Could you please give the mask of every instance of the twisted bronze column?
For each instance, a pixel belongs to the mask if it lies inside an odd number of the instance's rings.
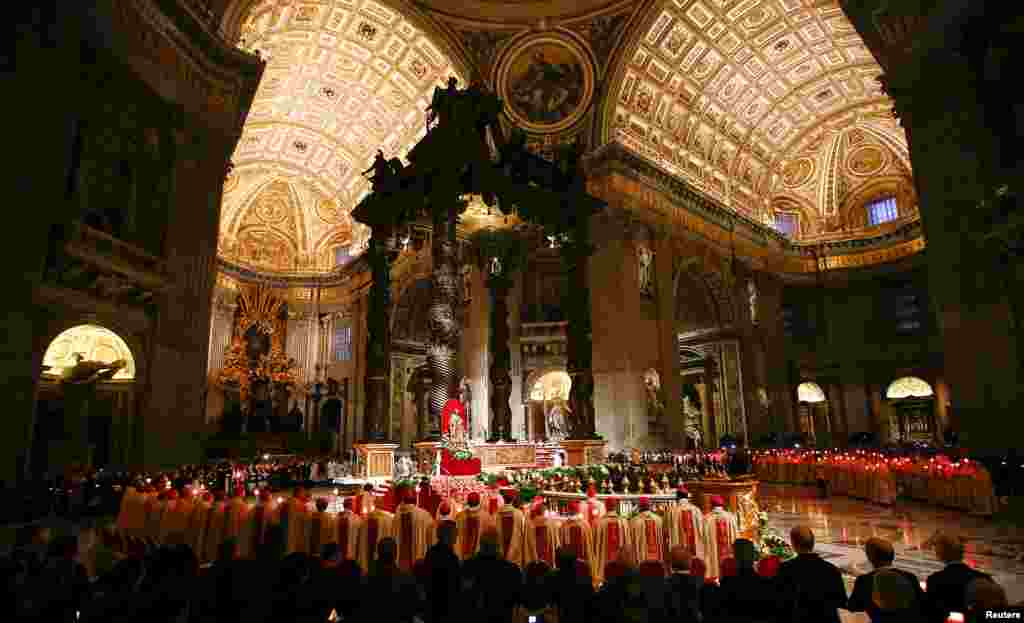
[[[371,268],[372,280],[368,301],[367,316],[367,364],[365,376],[365,439],[372,442],[384,442],[388,436],[387,426],[389,405],[390,348],[391,344],[390,327],[390,266],[393,252],[389,247],[388,234],[375,226],[370,239],[366,255]]]
[[[432,301],[429,318],[431,337],[427,352],[427,361],[433,373],[433,383],[430,389],[430,436],[436,438],[440,436],[441,413],[446,403],[456,391],[458,372],[457,358],[459,345],[460,327],[454,310],[458,299],[459,280],[456,268],[456,247],[455,230],[458,208],[457,195],[453,187],[443,185],[435,193],[432,208],[433,229],[432,250]]]

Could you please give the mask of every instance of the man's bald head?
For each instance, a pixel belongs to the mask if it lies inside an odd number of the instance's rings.
[[[689,551],[685,546],[677,545],[671,549],[670,558],[673,572],[688,572],[690,569],[692,558]]]
[[[792,546],[797,553],[810,553],[813,551],[815,542],[814,534],[809,527],[802,525],[798,525],[793,528],[790,534]]]

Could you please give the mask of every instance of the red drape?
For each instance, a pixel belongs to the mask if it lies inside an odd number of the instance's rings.
[[[535,527],[535,534],[537,553],[539,558],[550,565],[553,565],[554,563],[546,526]]]

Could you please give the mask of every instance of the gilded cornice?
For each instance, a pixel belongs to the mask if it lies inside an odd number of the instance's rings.
[[[860,238],[806,243],[794,242],[774,230],[733,211],[704,196],[685,182],[674,177],[617,143],[609,143],[588,158],[588,169],[593,191],[607,199],[616,194],[650,211],[652,219],[662,220],[661,224],[651,223],[659,230],[664,229],[666,221],[720,249],[730,243],[730,232],[734,232],[737,252],[741,259],[759,258],[764,269],[782,275],[789,273],[816,273],[819,269],[819,257],[824,270],[859,268],[898,260],[917,253],[925,247],[921,222],[917,219],[893,228],[881,228],[877,234]],[[615,179],[628,181],[654,192],[648,196]],[[672,210],[680,207],[684,213],[673,215]],[[670,237],[675,232],[670,228],[667,233]]]

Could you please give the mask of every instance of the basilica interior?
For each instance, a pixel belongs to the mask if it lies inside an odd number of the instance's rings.
[[[466,434],[486,465],[574,463],[571,441],[602,442],[602,453],[739,448],[956,447],[975,457],[1004,457],[1018,448],[1024,350],[1021,329],[1021,96],[1014,83],[1023,20],[1014,3],[862,0],[148,0],[68,3],[52,0],[19,7],[16,53],[6,63],[18,109],[13,135],[28,155],[14,158],[17,238],[3,247],[11,285],[0,361],[8,387],[0,478],[9,485],[50,477],[74,465],[159,470],[252,452],[349,456],[354,448],[387,447],[390,456],[425,460],[417,446],[440,435],[441,409],[452,398],[465,407]],[[476,142],[429,146],[445,124],[471,124],[465,108],[442,108],[466,93],[499,106]],[[384,182],[465,160],[457,175],[399,194]]]

